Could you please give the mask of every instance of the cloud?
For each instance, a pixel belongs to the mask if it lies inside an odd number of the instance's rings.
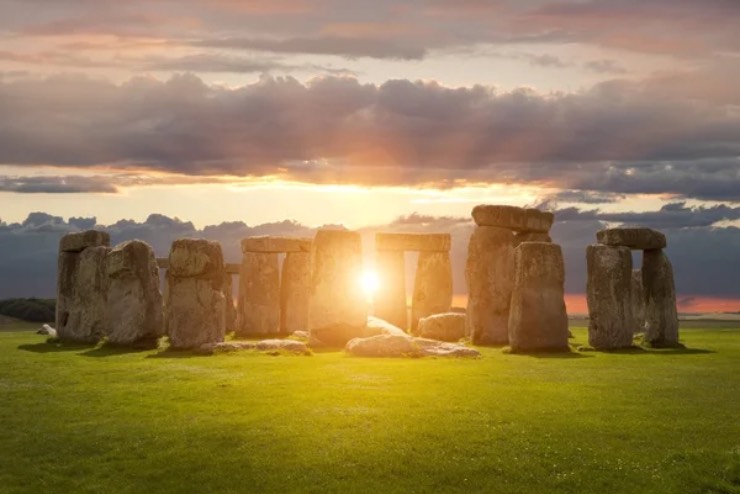
[[[663,94],[650,83],[615,81],[573,94],[541,94],[526,89],[500,93],[489,87],[448,88],[433,82],[394,80],[381,84],[362,84],[355,78],[328,76],[302,83],[291,77],[262,77],[259,82],[236,88],[210,86],[194,75],[177,75],[165,81],[138,77],[120,85],[76,75],[0,82],[0,163],[19,165],[104,166],[123,172],[142,169],[195,176],[225,174],[246,177],[273,177],[316,183],[356,183],[370,185],[433,185],[446,188],[450,183],[509,182],[611,193],[651,193],[720,200],[740,200],[740,114],[711,101],[701,102]]]
[[[34,193],[114,193],[119,190],[105,178],[99,177],[71,176],[40,176],[16,177],[0,176],[0,192]]]

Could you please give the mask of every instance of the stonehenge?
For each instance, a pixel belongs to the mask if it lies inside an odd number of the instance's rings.
[[[352,339],[379,336],[411,337],[407,334],[450,343],[469,337],[474,344],[509,345],[512,352],[568,351],[568,326],[564,292],[565,270],[561,247],[551,241],[549,231],[554,219],[552,213],[507,206],[479,205],[471,213],[476,225],[469,240],[465,270],[468,298],[465,314],[450,312],[453,296],[450,234],[377,233],[375,237],[376,263],[382,286],[375,299],[375,317],[369,317],[369,303],[360,287],[363,257],[360,233],[335,229],[319,229],[313,239],[266,236],[243,238],[241,264],[225,264],[220,244],[201,239],[178,239],[173,242],[167,259],[156,259],[152,247],[136,239],[111,247],[108,233],[92,230],[64,235],[59,241],[56,322],[59,340],[93,344],[104,338],[113,345],[155,346],[162,336],[168,335],[171,349],[219,348],[230,330],[238,337],[304,334],[314,345],[343,346]],[[613,350],[631,347],[636,333],[642,333],[644,342],[655,347],[680,347],[674,273],[666,252],[666,235],[650,228],[609,228],[596,233],[597,242],[586,249],[589,345],[598,350]],[[418,252],[410,312],[406,302],[405,252]],[[632,250],[643,250],[641,268],[633,269]],[[233,304],[232,277],[238,273],[238,307]],[[159,269],[166,269],[164,297],[160,289]]]
[[[452,270],[449,252],[451,245],[451,236],[447,234],[389,233],[377,233],[375,238],[376,256],[376,264],[380,274],[382,287],[375,302],[375,312],[377,316],[405,330],[409,326],[406,297],[404,252],[415,251],[419,253],[413,289],[410,328],[412,333],[416,333],[419,320],[424,317],[449,311],[452,303]]]
[[[169,267],[167,271],[167,290],[165,300],[165,315],[166,333],[169,337],[171,349],[195,349],[205,344],[223,341],[225,334],[225,298],[223,292],[224,262],[220,244],[201,239],[179,239],[172,243],[169,255]]]
[[[57,299],[55,323],[59,340],[80,343],[97,343],[103,335],[106,304],[107,280],[105,269],[106,256],[109,250],[110,240],[108,233],[94,230],[88,230],[83,232],[66,234],[60,239],[57,271]]]
[[[647,228],[612,228],[599,231],[596,235],[598,244],[587,247],[587,268],[588,272],[587,299],[589,310],[589,344],[597,349],[608,350],[631,347],[633,334],[644,330],[646,343],[658,347],[679,346],[675,286],[671,264],[663,249],[668,245],[664,233]],[[635,273],[632,269],[631,250],[643,250],[642,268]]]
[[[498,205],[478,205],[471,211],[476,227],[470,237],[465,272],[466,283],[468,288],[467,323],[467,332],[475,344],[504,345],[509,344],[510,334],[510,316],[512,299],[517,271],[515,263],[515,254],[522,246],[532,242],[550,242],[549,231],[554,220],[554,213],[531,209]],[[557,272],[557,267],[553,267],[553,272]]]
[[[562,251],[559,245],[547,242],[524,242],[515,249],[515,272],[508,325],[509,335],[509,344],[512,352],[545,351],[569,351],[568,337],[568,321],[564,299],[564,291],[565,271]]]
[[[108,281],[107,302],[105,308],[105,331],[109,342],[117,345],[155,346],[159,337],[163,335],[163,322],[162,297],[159,287],[159,273],[153,249],[147,243],[137,240],[131,240],[118,245],[108,252],[105,261],[105,271]]]

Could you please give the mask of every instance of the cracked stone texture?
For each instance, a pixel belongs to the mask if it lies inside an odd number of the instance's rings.
[[[274,253],[263,253],[243,252],[239,281],[238,326],[236,332],[237,336],[262,335],[275,334],[279,333],[280,313],[280,280],[278,254]]]
[[[419,252],[412,299],[412,317],[411,326],[412,332],[416,331],[419,319],[430,315],[449,312],[452,302],[452,271],[450,257],[448,252]]]

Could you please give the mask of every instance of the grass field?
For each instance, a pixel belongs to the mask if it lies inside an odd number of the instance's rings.
[[[337,351],[299,357],[235,354],[206,357],[155,351],[131,352],[102,348],[56,346],[30,330],[38,325],[4,325],[0,338],[0,492],[67,493],[420,492],[559,493],[740,493],[740,331],[731,328],[683,329],[682,338],[688,349],[615,353],[584,352],[565,356],[511,356],[496,348],[484,348],[482,360],[410,360],[350,358]],[[586,330],[575,328],[576,343],[586,343]]]

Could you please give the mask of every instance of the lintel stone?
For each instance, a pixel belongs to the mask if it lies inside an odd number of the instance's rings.
[[[548,233],[554,221],[554,213],[531,208],[524,208],[502,205],[478,205],[472,209],[472,216],[477,226],[493,226],[508,229],[517,232],[535,232]]]
[[[279,236],[256,236],[242,239],[241,244],[242,252],[267,253],[311,252],[312,239],[308,238],[284,237]]]
[[[434,234],[410,233],[376,233],[376,250],[381,251],[408,251],[431,252],[449,252],[451,244],[451,235],[446,233]]]
[[[110,246],[110,235],[106,232],[95,230],[87,230],[87,231],[72,233],[64,235],[60,240],[59,250],[62,252],[80,252],[88,247]]]
[[[654,250],[666,248],[667,243],[665,235],[658,231],[648,228],[612,228],[599,231],[596,235],[598,243],[603,245],[618,246],[623,246],[635,250]]]

